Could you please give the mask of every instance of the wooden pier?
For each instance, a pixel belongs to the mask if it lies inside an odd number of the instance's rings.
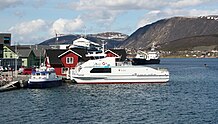
[[[27,86],[27,81],[29,78],[29,76],[27,75],[19,75],[15,77],[16,76],[9,75],[7,75],[11,73],[5,72],[7,73],[2,73],[0,76],[0,92],[7,91],[15,89],[24,88]]]
[[[17,86],[19,82],[17,81],[14,81],[10,82],[6,82],[6,84],[0,87],[0,92],[5,91],[12,90],[13,89],[17,89]]]

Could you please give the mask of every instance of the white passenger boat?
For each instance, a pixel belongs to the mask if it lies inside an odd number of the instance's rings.
[[[62,79],[56,76],[56,74],[54,70],[54,68],[48,68],[45,70],[41,70],[34,72],[32,72],[30,79],[28,81],[28,88],[45,88],[56,87],[62,85]]]
[[[93,60],[89,60],[86,62],[82,64],[77,66],[74,70],[71,70],[71,79],[75,81],[79,84],[99,84],[128,83],[164,83],[168,81],[169,81],[169,72],[165,69],[155,69],[150,67],[140,66],[133,66],[128,63],[123,62],[123,63],[119,62],[119,63],[115,61],[117,59],[114,57],[107,57],[105,58]]]

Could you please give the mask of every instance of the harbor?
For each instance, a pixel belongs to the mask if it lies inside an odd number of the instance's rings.
[[[217,76],[218,72],[218,2],[214,0],[197,0],[193,1],[181,0],[150,1],[146,0],[94,0],[90,1],[82,0],[0,0],[0,7],[0,96],[0,124],[7,124],[184,124],[218,124],[218,80]]]
[[[67,84],[59,87],[43,89],[30,89],[28,88],[16,90],[12,90],[8,92],[0,92],[0,102],[1,106],[0,121],[5,124],[16,123],[38,123],[36,124],[45,123],[64,123],[68,124],[77,123],[144,123],[162,123],[166,124],[173,123],[217,123],[217,118],[218,98],[216,94],[218,94],[218,80],[217,76],[218,70],[218,59],[211,59],[207,58],[199,59],[183,59],[175,58],[173,59],[169,58],[165,59],[161,58],[161,64],[149,65],[155,67],[167,67],[171,73],[169,82],[162,84],[96,84],[91,85],[83,84]],[[207,67],[203,66],[207,63]]]
[[[30,79],[30,75],[25,75],[19,74],[15,76],[15,74],[14,76],[15,72],[9,71],[7,72],[1,72],[0,81],[0,92],[10,91],[12,90],[25,89],[29,87],[27,87],[28,81]],[[76,83],[72,81],[65,78],[62,78],[62,80],[63,84],[67,84],[65,83],[69,84]]]

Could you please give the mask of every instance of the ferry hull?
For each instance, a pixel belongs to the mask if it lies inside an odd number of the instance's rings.
[[[167,83],[165,82],[169,81],[169,76],[160,76],[162,77],[154,78],[156,77],[142,78],[138,78],[137,76],[137,79],[133,77],[133,78],[128,79],[125,77],[126,78],[119,77],[121,78],[117,77],[113,78],[114,77],[106,78],[97,78],[93,79],[89,77],[74,77],[74,79],[73,79],[76,83],[81,84],[130,84],[147,83]]]
[[[28,88],[37,88],[41,89],[42,88],[46,88],[57,87],[62,85],[62,80],[55,80],[45,81],[41,80],[43,81],[37,80],[39,81],[35,80],[29,80],[28,83]]]

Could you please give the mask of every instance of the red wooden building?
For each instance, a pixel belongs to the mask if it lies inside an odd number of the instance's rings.
[[[88,61],[87,60],[86,56],[85,58],[86,51],[85,49],[81,49],[75,48],[76,49],[62,50],[58,49],[54,49],[46,50],[45,61],[45,66],[48,67],[52,67],[54,68],[57,75],[60,76],[67,77],[70,71],[70,69],[74,69],[76,65],[80,62]]]
[[[87,51],[86,49],[77,48],[73,48],[73,49],[64,50],[56,49],[50,49],[46,50],[45,57],[45,66],[48,67],[52,67],[55,69],[56,73],[58,76],[69,77],[70,73],[70,70],[75,68],[78,63],[80,62],[84,62],[90,59],[86,57]],[[104,52],[107,54],[107,57],[119,57],[118,61],[124,61],[126,58],[126,51],[123,49],[110,49]]]

